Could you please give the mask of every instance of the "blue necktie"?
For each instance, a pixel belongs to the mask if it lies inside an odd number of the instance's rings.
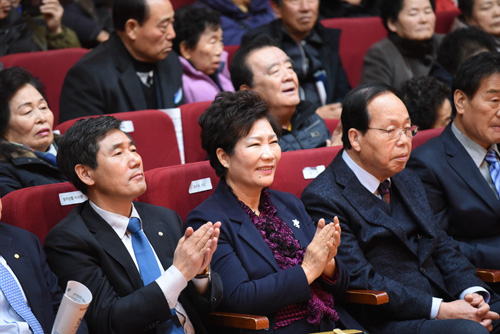
[[[152,248],[144,233],[141,228],[141,224],[138,218],[133,217],[129,219],[128,229],[131,233],[132,244],[143,282],[145,286],[154,281],[162,275]],[[165,333],[181,334],[185,333],[179,322],[175,309],[171,309],[172,319],[165,322]]]
[[[490,165],[490,172],[492,180],[498,193],[500,194],[500,165],[496,156],[496,154],[494,150],[489,150],[486,155],[485,159]]]
[[[32,330],[34,334],[45,334],[40,324],[25,301],[20,288],[16,281],[9,271],[5,267],[1,262],[0,264],[0,288],[3,292],[11,306],[18,314],[18,315],[24,319]]]

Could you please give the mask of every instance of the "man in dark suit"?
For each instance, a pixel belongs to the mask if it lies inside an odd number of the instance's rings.
[[[404,103],[392,87],[382,84],[371,84],[357,88],[346,96],[342,116],[344,149],[324,171],[304,191],[302,199],[313,220],[325,217],[338,216],[342,230],[342,242],[337,255],[347,266],[351,276],[350,289],[385,290],[389,296],[389,304],[378,307],[368,307],[354,311],[365,327],[373,333],[404,333],[408,334],[427,333],[465,333],[476,334],[491,331],[498,332],[498,323],[491,320],[499,318],[497,313],[489,310],[488,300],[497,302],[490,305],[493,311],[500,309],[497,295],[490,295],[485,284],[476,276],[474,268],[458,250],[455,244],[436,223],[426,199],[425,192],[418,177],[405,167],[411,151],[411,141],[414,130]]]
[[[462,253],[477,267],[500,269],[500,212],[499,189],[495,187],[495,181],[490,173],[493,164],[488,161],[489,154],[498,165],[500,134],[500,54],[496,52],[487,52],[467,59],[458,69],[453,78],[452,90],[454,99],[453,107],[454,121],[446,127],[441,135],[420,146],[412,153],[409,165],[420,177],[424,185],[430,205],[441,227],[459,243]]]
[[[173,26],[174,11],[169,0],[119,0],[113,4],[113,20],[116,32],[111,34],[109,40],[103,43],[80,59],[69,71],[63,84],[60,101],[60,122],[78,117],[148,109],[159,109],[176,107],[183,103],[182,78],[182,68],[175,52],[171,52],[172,41],[175,37]]]
[[[57,279],[50,269],[46,261],[45,254],[37,237],[31,233],[18,227],[0,223],[0,265],[11,272],[18,282],[19,286],[25,297],[25,301],[41,327],[45,333],[50,333],[60,304],[63,293],[57,283]],[[0,333],[29,333],[33,332],[26,321],[14,309],[7,298],[0,283]],[[84,322],[79,328],[78,333],[87,333],[87,328]],[[1,220],[2,203],[0,199],[0,218]]]
[[[277,17],[274,21],[249,31],[242,38],[242,45],[261,34],[266,34],[275,39],[280,48],[292,59],[293,69],[297,73],[301,90],[300,98],[311,102],[321,107],[316,112],[323,118],[339,118],[342,108],[342,102],[345,95],[350,89],[350,85],[339,56],[340,30],[326,28],[318,22],[319,0],[300,1],[300,5],[294,0],[272,0],[271,5]]]
[[[141,159],[132,141],[120,128],[121,121],[109,116],[80,120],[67,131],[59,147],[58,156],[58,165],[61,170],[76,187],[88,196],[88,200],[77,207],[63,220],[50,231],[45,242],[48,261],[63,285],[69,280],[76,280],[86,285],[94,296],[85,316],[91,333],[180,333],[174,327],[182,333],[206,333],[197,311],[208,312],[216,307],[222,296],[222,287],[219,275],[210,272],[208,265],[217,245],[220,224],[205,223],[200,232],[188,228],[182,237],[182,222],[177,214],[170,209],[132,201],[146,190]]]

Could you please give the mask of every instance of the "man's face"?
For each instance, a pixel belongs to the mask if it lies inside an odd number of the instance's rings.
[[[129,36],[131,36],[131,53],[137,60],[145,62],[157,62],[166,58],[172,49],[172,41],[176,36],[173,27],[174,12],[171,3],[167,0],[147,0],[145,5],[149,6],[149,17],[144,21],[142,26],[137,24]]]
[[[319,4],[319,0],[282,0],[282,3],[280,7],[272,2],[276,16],[282,20],[284,26],[292,38],[299,41],[307,37],[313,28],[318,18]]]
[[[300,101],[298,89],[298,79],[291,62],[290,58],[279,48],[270,46],[262,48],[252,52],[247,56],[246,63],[253,74],[253,87],[249,88],[258,92],[267,102],[270,108],[271,112],[276,113],[281,109],[294,111]],[[274,115],[279,118],[283,115]]]
[[[467,19],[467,23],[473,26],[475,26],[497,37],[500,37],[500,0],[475,0],[473,8],[472,17]]]
[[[11,9],[11,2],[8,0],[0,0],[0,20],[1,20],[5,19],[8,15]]]
[[[141,157],[137,152],[134,144],[126,134],[119,130],[112,130],[102,139],[98,142],[99,148],[97,155],[97,167],[89,170],[93,183],[89,185],[89,194],[92,193],[96,197],[101,199],[106,198],[108,203],[121,199],[132,200],[143,193],[146,189],[146,186]]]
[[[391,140],[386,132],[373,129],[368,129],[363,135],[359,130],[354,130],[357,135],[355,142],[351,141],[353,148],[357,153],[361,167],[381,181],[393,176],[404,169],[410,155],[412,144],[411,138],[408,138],[403,131],[399,138]],[[368,128],[375,128],[389,130],[394,128],[397,130],[411,127],[409,115],[403,102],[396,96],[392,93],[386,92],[378,95],[369,102],[367,106],[370,119]]]
[[[454,122],[459,129],[463,131],[465,135],[485,148],[488,148],[491,144],[500,143],[500,73],[495,73],[487,77],[483,78],[474,96],[470,98],[465,94],[457,89],[454,93],[454,99],[457,112]]]

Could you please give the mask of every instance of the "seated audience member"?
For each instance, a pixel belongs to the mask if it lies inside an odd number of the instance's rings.
[[[326,1],[320,1],[319,13],[321,18],[348,17],[357,17],[374,16],[378,16],[378,5],[379,0],[330,0]]]
[[[381,0],[380,13],[383,23],[388,32],[388,36],[370,47],[365,56],[361,80],[361,84],[374,82],[387,84],[401,90],[403,83],[412,78],[431,75],[438,76],[440,67],[435,60],[438,48],[443,36],[435,33],[435,25],[434,0]]]
[[[500,2],[493,0],[458,0],[458,6],[462,14],[455,22],[459,26],[472,26],[480,29],[490,34],[494,37],[497,44],[497,48],[499,48],[500,38],[500,26],[498,22],[500,19]]]
[[[424,76],[425,77],[413,78],[404,83],[401,92],[413,125],[419,126],[419,130],[424,130],[443,127],[449,124],[451,117],[451,105],[449,100],[451,91],[449,87],[437,79],[432,77]]]
[[[280,130],[273,117],[269,114],[266,101],[255,92],[241,91],[234,93],[220,93],[212,104],[200,118],[202,145],[209,155],[210,164],[221,179],[212,195],[188,215],[186,222],[188,226],[198,229],[209,216],[222,222],[220,241],[212,260],[212,268],[220,274],[225,290],[221,308],[228,311],[266,315],[270,321],[269,333],[308,333],[332,330],[339,319],[336,302],[348,286],[348,274],[343,265],[335,256],[340,243],[340,229],[337,221],[326,224],[324,219],[319,219],[318,228],[308,215],[299,199],[290,194],[270,189],[281,154],[278,139]]]
[[[496,52],[485,52],[467,59],[458,69],[453,78],[453,121],[438,138],[431,139],[413,152],[409,165],[420,177],[425,188],[429,202],[440,225],[459,243],[461,251],[476,267],[500,269],[500,210],[498,169],[500,134],[498,130],[500,99],[500,54]]]
[[[173,27],[174,13],[170,0],[119,0],[113,6],[113,19],[116,32],[112,33],[109,39],[82,57],[69,71],[64,81],[60,99],[60,122],[79,117],[139,110],[172,108],[183,104],[182,75],[182,68],[175,52],[171,52],[172,40],[176,37]]]
[[[100,43],[106,41],[114,30],[111,11],[113,0],[66,0],[64,6],[65,11],[62,19],[65,25],[75,31],[83,47],[88,48],[94,48]]]
[[[57,144],[60,139],[52,133],[53,124],[53,116],[44,97],[43,86],[40,81],[25,70],[19,67],[11,67],[0,72],[0,196],[20,188],[66,181],[64,175],[59,172],[56,164]]]
[[[194,2],[193,6],[209,8],[218,12],[221,14],[221,27],[223,31],[223,41],[225,45],[240,45],[242,36],[248,31],[254,28],[258,27],[271,21],[275,18],[274,14],[269,5],[269,0],[199,0]]]
[[[414,129],[404,104],[395,89],[388,85],[376,83],[357,87],[346,96],[342,115],[344,148],[324,171],[306,187],[301,198],[314,221],[322,217],[338,217],[342,232],[342,247],[338,248],[337,256],[345,264],[350,275],[350,289],[385,290],[390,298],[388,304],[379,307],[363,306],[355,310],[353,315],[372,333],[438,334],[447,333],[461,334],[498,333],[498,311],[500,307],[499,296],[487,291],[488,287],[477,277],[475,269],[459,251],[454,241],[448,237],[435,219],[418,176],[405,167],[410,154]]]
[[[63,294],[57,283],[57,279],[48,266],[41,244],[37,237],[28,231],[0,222],[0,319],[0,333],[33,333],[38,334],[51,333],[54,322]],[[83,321],[76,333],[87,333],[87,327]],[[0,218],[1,220],[2,202],[0,198]]]
[[[448,33],[444,38],[438,50],[437,57],[438,63],[450,74],[449,78],[446,82],[451,89],[451,78],[454,74],[461,63],[466,59],[473,55],[487,51],[496,51],[496,42],[492,35],[473,27],[468,27],[466,28],[461,28]]]
[[[331,145],[331,135],[323,120],[316,113],[316,106],[308,101],[300,101],[297,74],[294,72],[291,59],[280,49],[273,45],[273,41],[268,36],[261,36],[241,46],[234,56],[231,65],[231,74],[234,87],[239,90],[253,90],[257,92],[267,101],[270,113],[275,116],[282,129],[282,134],[278,141],[282,151],[287,151],[327,146]]]
[[[57,0],[45,0],[37,9],[42,16],[38,17],[36,21],[30,16],[24,16],[14,8],[9,0],[0,0],[0,56],[16,53],[38,51],[50,49],[56,49],[81,46],[80,45],[73,31],[61,25],[61,17],[63,9]]]
[[[293,68],[298,77],[300,85],[300,99],[310,101],[319,107],[317,113],[323,118],[339,118],[341,113],[343,96],[350,90],[350,85],[339,55],[339,46],[341,30],[326,28],[318,22],[319,0],[300,1],[299,6],[295,0],[271,0],[271,4],[278,18],[272,22],[247,32],[242,41],[243,45],[260,34],[264,34],[274,38],[277,44],[292,60]]]
[[[220,20],[218,12],[203,8],[191,7],[181,7],[175,14],[174,28],[176,32],[176,37],[173,41],[173,49],[179,54],[179,60],[182,65],[183,70],[183,74],[182,78],[185,103],[213,100],[216,94],[222,91],[234,91],[227,64],[228,58],[228,53],[223,50],[222,35],[222,30],[220,26]]]
[[[91,333],[206,333],[201,323],[198,312],[204,313],[215,308],[222,298],[222,287],[219,275],[210,271],[209,264],[217,245],[220,223],[205,223],[196,233],[189,227],[182,236],[183,223],[175,212],[166,208],[132,201],[146,190],[142,161],[132,141],[120,128],[121,121],[109,116],[79,120],[65,134],[60,146],[58,161],[61,169],[78,189],[88,196],[88,200],[78,206],[50,231],[45,241],[45,248],[49,265],[58,277],[61,286],[65,286],[68,280],[76,280],[87,286],[92,293],[93,299],[84,317]]]

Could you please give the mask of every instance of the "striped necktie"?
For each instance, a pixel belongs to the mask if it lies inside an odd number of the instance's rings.
[[[490,167],[489,168],[491,177],[496,189],[500,196],[500,165],[497,158],[496,154],[494,150],[489,150],[486,155],[485,160],[489,163]]]

